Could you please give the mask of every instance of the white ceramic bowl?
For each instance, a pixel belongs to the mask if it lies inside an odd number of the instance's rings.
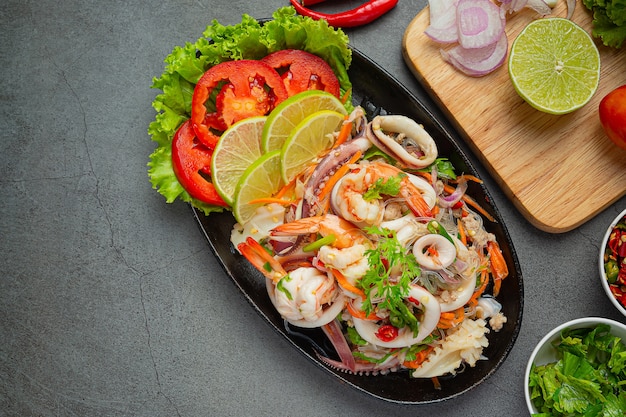
[[[576,329],[581,328],[594,327],[599,324],[608,324],[611,328],[611,334],[621,338],[623,342],[626,342],[626,325],[610,319],[597,317],[587,317],[572,320],[558,326],[549,332],[537,345],[530,356],[526,369],[524,379],[524,391],[527,406],[530,414],[538,413],[531,401],[530,396],[530,391],[528,385],[530,374],[533,364],[538,366],[557,361],[556,351],[551,344],[555,340],[560,339],[560,333],[563,329],[568,328]]]
[[[614,219],[609,227],[608,227],[601,244],[600,249],[598,261],[599,271],[602,286],[609,299],[614,306],[626,317],[626,308],[620,304],[611,292],[609,284],[606,275],[604,267],[604,255],[606,246],[610,235],[612,231],[615,226],[626,214],[626,208]]]

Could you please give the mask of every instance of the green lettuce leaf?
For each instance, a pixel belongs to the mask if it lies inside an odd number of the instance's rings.
[[[590,329],[564,330],[558,340],[552,344],[557,352],[558,361],[532,368],[529,379],[530,398],[539,412],[534,416],[626,416],[626,376],[624,365],[626,347],[621,339],[611,334],[609,325],[600,325]]]
[[[315,54],[326,60],[333,69],[339,80],[341,93],[348,98],[346,106],[348,111],[352,110],[351,97],[351,83],[348,76],[348,70],[352,60],[352,52],[348,45],[348,37],[342,30],[331,27],[323,20],[318,21],[297,14],[291,6],[277,9],[268,22],[260,22],[245,13],[240,22],[233,25],[223,25],[214,19],[194,44],[189,42],[182,46],[176,46],[164,60],[165,66],[162,75],[152,78],[152,88],[162,91],[155,98],[152,105],[157,114],[149,126],[148,132],[157,147],[150,156],[148,174],[153,188],[165,197],[167,204],[179,200],[189,203],[206,214],[217,211],[223,211],[222,207],[206,204],[191,197],[179,183],[173,171],[171,159],[171,142],[176,131],[181,124],[190,118],[192,96],[195,85],[206,70],[220,62],[243,59],[259,59],[272,52],[288,48],[301,49]]]

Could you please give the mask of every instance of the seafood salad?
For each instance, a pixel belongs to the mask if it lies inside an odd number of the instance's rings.
[[[280,192],[280,198],[270,198],[246,224],[235,224],[230,240],[238,251],[264,275],[268,295],[278,312],[292,327],[320,328],[332,343],[337,356],[332,358],[319,354],[321,360],[330,367],[354,374],[374,375],[403,370],[416,378],[432,378],[437,385],[437,377],[456,373],[484,359],[483,350],[488,344],[487,333],[499,331],[507,320],[497,299],[501,283],[508,275],[508,268],[495,236],[485,229],[482,223],[495,220],[465,193],[469,182],[481,180],[470,175],[456,174],[448,160],[439,157],[435,141],[416,120],[400,115],[379,115],[368,120],[363,109],[357,106],[343,123],[349,125],[349,135],[308,166]]]

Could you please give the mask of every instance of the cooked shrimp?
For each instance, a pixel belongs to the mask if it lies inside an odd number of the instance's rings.
[[[415,215],[423,217],[432,217],[431,208],[434,203],[434,189],[430,193],[420,190],[425,187],[424,183],[413,180],[405,173],[399,169],[383,162],[361,162],[334,187],[331,198],[335,208],[342,217],[358,225],[367,225],[380,224],[384,217],[384,202],[382,198],[387,191],[381,191],[381,198],[369,198],[365,196],[367,192],[381,186],[391,179],[396,178],[400,179],[398,194]],[[427,194],[431,204],[427,203],[423,194]],[[431,187],[426,183],[426,187]]]
[[[284,277],[275,285],[267,279],[267,289],[271,300],[278,312],[289,322],[300,327],[320,327],[333,320],[345,306],[346,298],[333,278],[312,267],[302,267],[294,270]]]
[[[369,241],[361,230],[351,223],[342,218],[332,214],[304,218],[280,225],[275,228],[269,233],[274,236],[292,236],[310,233],[318,233],[324,237],[333,234],[335,238],[331,245],[337,248],[346,248],[352,246],[357,243],[363,243]]]

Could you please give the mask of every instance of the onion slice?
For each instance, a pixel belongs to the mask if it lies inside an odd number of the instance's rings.
[[[531,9],[535,11],[540,15],[543,17],[546,16],[550,15],[552,12],[552,8],[543,0],[528,0],[525,6],[526,7]]]
[[[544,0],[503,0],[500,7],[504,14],[517,12],[526,7],[531,9],[537,12],[541,17],[546,16],[551,14],[552,9],[548,3]]]
[[[456,8],[459,0],[429,0],[429,13],[430,19],[429,26],[425,29],[424,33],[436,42],[443,43],[452,43],[458,41],[458,35],[456,21]]]
[[[482,48],[466,49],[461,46],[457,46],[447,51],[441,49],[440,52],[444,60],[449,63],[462,72],[470,76],[478,77],[483,76],[493,71],[499,67],[504,63],[507,54],[508,46],[508,39],[504,33],[495,44]]]
[[[500,13],[500,8],[489,0],[459,0],[457,7],[456,14],[459,42],[462,47],[466,49],[482,48],[494,44],[500,39],[504,32],[506,20]]]
[[[571,19],[573,15],[575,8],[576,4],[576,0],[567,0],[567,19]]]

